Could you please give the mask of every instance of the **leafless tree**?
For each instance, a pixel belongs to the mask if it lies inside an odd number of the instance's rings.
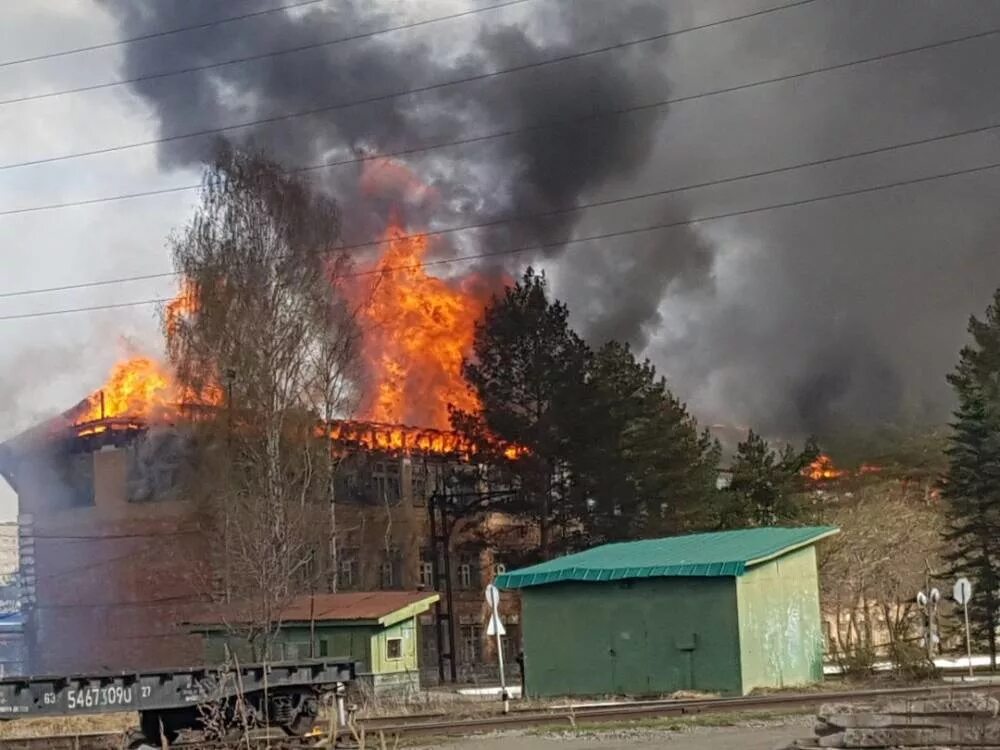
[[[868,483],[850,493],[833,494],[825,500],[824,520],[841,528],[841,533],[821,546],[819,563],[824,607],[829,618],[832,646],[842,666],[851,669],[869,669],[877,658],[888,658],[897,669],[908,668],[920,652],[914,643],[921,637],[915,602],[916,593],[925,586],[928,570],[940,570],[940,545],[941,509],[928,484],[889,480]]]
[[[185,283],[183,296],[166,310],[164,324],[169,353],[180,385],[190,400],[215,403],[195,424],[201,462],[191,475],[190,494],[201,501],[218,543],[214,545],[217,595],[238,608],[239,616],[232,619],[252,645],[254,658],[270,659],[272,640],[291,597],[335,583],[335,515],[332,510],[335,464],[325,426],[335,418],[348,416],[354,395],[357,329],[341,286],[350,260],[337,247],[339,216],[334,202],[259,153],[248,153],[223,146],[205,174],[202,202],[188,227],[172,240],[175,266]]]

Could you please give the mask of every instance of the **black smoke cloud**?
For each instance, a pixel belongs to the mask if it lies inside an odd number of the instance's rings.
[[[995,175],[987,174],[793,209],[584,243],[572,239],[781,202],[981,163],[997,156],[995,136],[987,135],[653,200],[533,218],[478,232],[450,236],[435,249],[441,255],[541,245],[546,249],[509,258],[510,271],[529,261],[543,262],[590,340],[627,339],[663,368],[679,394],[706,420],[755,425],[786,436],[858,422],[944,419],[950,403],[943,377],[961,344],[967,314],[979,311],[1000,279]],[[603,112],[789,73],[1000,26],[1000,7],[986,0],[966,3],[845,0],[817,3],[702,32],[430,92],[229,132],[229,138],[267,148],[291,168],[373,152],[391,152],[550,122],[578,120],[577,126],[527,130],[506,138],[412,155],[405,160],[433,189],[433,198],[410,196],[407,219],[436,228],[559,211],[575,204],[688,184],[922,137],[1000,119],[1000,43],[994,38],[761,88],[624,116],[593,117]],[[662,3],[655,0],[535,0],[531,3],[412,30],[133,86],[168,136],[387,94],[519,65],[746,12],[752,8],[732,0]],[[400,7],[343,1],[126,46],[123,73],[131,77],[279,49],[398,24]],[[310,173],[343,205],[345,242],[369,241],[383,229],[389,205],[363,193],[357,164]],[[222,16],[217,3],[104,0],[128,37]],[[165,170],[203,161],[213,144],[208,137],[169,141],[158,152]],[[421,4],[423,17],[456,9],[457,3]],[[248,0],[239,6],[249,11],[278,4]]]
[[[652,45],[558,63],[437,90],[229,132],[225,136],[265,148],[290,167],[443,143],[500,131],[524,131],[491,141],[411,155],[406,161],[433,187],[434,202],[409,206],[419,220],[441,227],[513,216],[536,217],[446,243],[439,251],[445,254],[461,243],[487,249],[542,245],[554,256],[577,224],[577,214],[561,213],[612,180],[626,179],[644,166],[663,119],[655,112],[639,117],[594,117],[600,114],[668,96],[662,45]],[[612,5],[598,0],[575,2],[533,2],[427,26],[183,76],[137,83],[134,90],[155,110],[163,136],[371,98],[547,60],[668,29],[663,3],[631,0]],[[371,3],[347,0],[130,46],[125,55],[125,73],[129,78],[327,40],[400,24],[400,15],[379,12]],[[191,25],[220,15],[216,5],[145,0],[109,0],[107,7],[120,17],[123,33],[132,36],[158,29]],[[358,191],[359,168],[355,165],[313,173],[339,196],[344,209],[347,242],[371,239],[384,226],[388,206]],[[214,146],[212,137],[168,141],[159,151],[163,167],[185,166],[204,160]],[[523,130],[530,126],[583,120],[578,126]],[[423,4],[421,17],[435,16],[434,4]],[[274,4],[244,2],[247,12]]]

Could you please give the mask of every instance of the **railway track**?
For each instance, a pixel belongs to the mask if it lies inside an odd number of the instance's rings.
[[[805,709],[829,702],[874,700],[879,698],[941,696],[974,690],[1000,696],[1000,684],[968,684],[868,690],[848,690],[726,698],[636,701],[601,704],[566,705],[547,709],[518,709],[511,713],[452,720],[441,714],[365,719],[357,722],[357,730],[372,739],[380,733],[389,738],[460,736],[544,726],[577,727],[581,724],[623,722],[663,717],[734,713],[759,710],[776,711],[791,709]],[[1,750],[121,750],[123,736],[119,733],[95,733],[0,740]],[[326,746],[327,736],[321,733],[309,737],[270,739],[269,747],[285,749]],[[225,744],[200,741],[175,743],[174,748],[223,748]]]

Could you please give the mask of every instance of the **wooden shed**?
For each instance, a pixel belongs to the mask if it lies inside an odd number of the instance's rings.
[[[419,654],[417,618],[438,601],[439,595],[433,592],[379,591],[307,595],[299,596],[282,611],[280,631],[270,648],[271,660],[350,656],[360,663],[359,677],[377,693],[404,692],[419,689]],[[206,657],[210,663],[226,661],[228,651],[245,661],[256,660],[253,649],[240,632],[238,617],[224,616],[218,609],[193,623],[196,631],[204,634]]]
[[[779,528],[774,527],[699,534],[606,545],[498,576],[499,588],[521,591],[525,685],[528,696],[628,694],[633,695],[668,694],[682,689],[742,695],[758,687],[772,688],[802,685],[821,681],[823,647],[815,543],[837,532],[833,527]]]

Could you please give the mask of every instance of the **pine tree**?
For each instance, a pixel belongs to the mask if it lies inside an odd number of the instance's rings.
[[[697,423],[649,361],[638,361],[627,344],[611,341],[596,352],[589,372],[587,401],[577,415],[581,424],[572,433],[578,438],[571,458],[580,526],[591,544],[643,537],[661,536],[701,527],[713,503],[720,447],[706,432],[699,432]]]
[[[485,445],[518,446],[517,459],[507,460],[501,451],[485,458],[495,464],[504,464],[519,494],[503,503],[503,510],[529,520],[538,531],[539,555],[544,560],[564,548],[563,537],[570,525],[567,506],[570,439],[566,425],[573,424],[573,413],[581,408],[591,350],[569,326],[567,306],[546,296],[546,278],[529,267],[521,280],[506,289],[504,296],[495,299],[477,324],[472,359],[464,365],[464,376],[480,399],[481,413],[452,412],[452,425],[483,450]]]
[[[750,429],[746,440],[738,444],[736,455],[732,465],[732,477],[729,487],[722,495],[718,524],[725,529],[747,526],[770,526],[797,521],[801,510],[797,499],[803,489],[802,471],[820,455],[814,439],[808,439],[801,452],[786,444],[780,451],[773,448],[762,436]]]
[[[973,581],[973,594],[969,612],[978,638],[988,646],[994,670],[997,652],[996,633],[1000,618],[1000,548],[996,545],[1000,536],[1000,290],[997,291],[983,321],[971,316],[968,329],[973,341],[962,349],[955,371],[947,377],[958,399],[947,452],[949,467],[941,488],[950,525],[944,536],[951,549],[949,559],[954,573],[967,576]]]

